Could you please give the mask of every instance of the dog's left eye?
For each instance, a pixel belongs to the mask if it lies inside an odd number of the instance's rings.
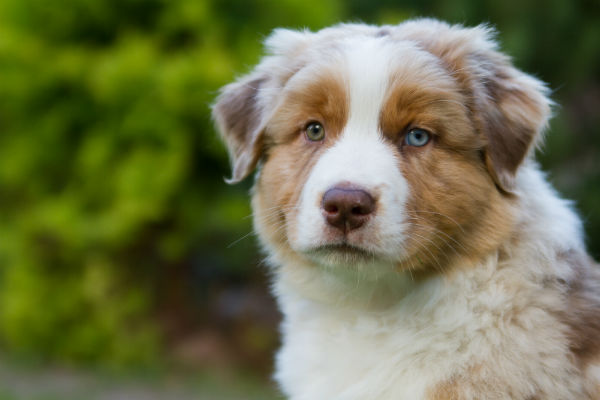
[[[404,141],[405,144],[410,146],[421,147],[427,144],[430,140],[430,134],[426,130],[418,128],[412,128],[406,135]]]
[[[316,122],[311,122],[313,123],[308,124],[305,131],[306,133],[307,138],[312,141],[319,141],[323,140],[325,136],[325,132],[324,128],[320,123]]]

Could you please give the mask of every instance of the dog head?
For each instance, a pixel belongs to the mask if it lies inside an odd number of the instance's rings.
[[[517,172],[530,156],[550,115],[550,105],[544,84],[514,68],[507,57],[499,52],[488,27],[463,28],[432,20],[414,20],[395,26],[340,25],[316,32],[277,30],[265,41],[269,53],[250,74],[223,88],[212,112],[230,152],[233,166],[232,183],[242,180],[259,165],[253,197],[256,229],[267,248],[281,263],[294,259],[313,265],[337,267],[387,265],[395,270],[440,271],[456,256],[477,256],[495,246],[510,227]]]

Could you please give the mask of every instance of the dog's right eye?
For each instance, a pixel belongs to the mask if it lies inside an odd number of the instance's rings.
[[[306,133],[307,138],[312,141],[319,141],[323,140],[325,136],[325,132],[324,128],[320,123],[316,122],[311,122],[313,123],[308,124],[305,131]]]

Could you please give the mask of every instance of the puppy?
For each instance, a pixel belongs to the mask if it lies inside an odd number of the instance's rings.
[[[212,112],[231,155],[234,184],[258,169],[252,194],[255,228],[273,271],[273,291],[285,318],[282,323],[283,345],[278,354],[275,377],[283,392],[292,400],[364,399],[600,399],[600,273],[584,248],[581,223],[567,201],[562,200],[546,182],[533,156],[551,112],[546,86],[538,80],[516,69],[498,49],[489,27],[464,28],[425,18],[382,27],[348,23],[314,32],[277,29],[266,41],[267,54],[251,73],[223,88]]]

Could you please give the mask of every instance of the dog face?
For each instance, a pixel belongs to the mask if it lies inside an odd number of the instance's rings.
[[[214,108],[214,117],[229,147],[233,163],[233,183],[244,178],[260,163],[254,193],[255,226],[268,250],[282,263],[295,261],[333,268],[390,268],[394,270],[443,271],[456,256],[477,256],[497,245],[510,228],[513,184],[519,165],[527,158],[550,114],[543,84],[513,68],[506,57],[497,52],[488,29],[453,27],[433,20],[419,20],[383,28],[360,25],[341,25],[315,33],[278,30],[266,41],[272,55],[265,57],[251,74],[224,88]]]

